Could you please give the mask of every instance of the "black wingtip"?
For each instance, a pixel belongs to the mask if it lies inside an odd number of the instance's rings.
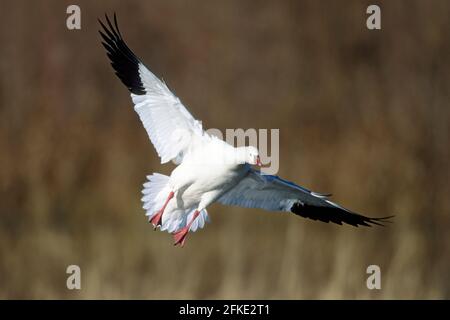
[[[140,77],[139,70],[140,61],[129,48],[123,40],[118,25],[116,12],[114,12],[113,18],[114,24],[112,24],[110,19],[105,12],[105,17],[106,23],[102,23],[101,19],[98,19],[102,29],[98,31],[102,39],[102,44],[105,49],[113,67],[117,75],[132,94],[142,95],[146,93],[144,86]]]
[[[368,218],[369,220],[368,222],[374,225],[385,227],[394,222],[391,220],[396,216],[392,215],[392,216],[388,216],[379,218]]]
[[[329,223],[329,222],[341,225],[345,223],[356,227],[361,226],[369,227],[376,226],[386,226],[386,223],[392,223],[391,219],[395,216],[390,216],[378,218],[373,218],[364,216],[347,210],[337,206],[329,205],[309,205],[299,201],[299,202],[294,203],[290,210],[293,213],[302,217],[314,220]]]

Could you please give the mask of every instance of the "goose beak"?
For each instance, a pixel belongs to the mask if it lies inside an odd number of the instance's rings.
[[[262,164],[260,160],[260,158],[258,155],[257,158],[256,165],[260,167],[262,166]]]

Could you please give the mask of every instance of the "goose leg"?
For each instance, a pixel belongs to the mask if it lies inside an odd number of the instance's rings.
[[[200,212],[199,210],[196,210],[192,218],[186,226],[178,231],[174,233],[173,232],[174,238],[174,246],[179,245],[182,247],[184,246],[185,240],[191,226],[194,221],[198,216]]]
[[[152,223],[154,227],[155,231],[157,227],[161,225],[162,217],[164,211],[168,203],[174,196],[174,192],[172,191],[171,191],[162,208],[150,219],[150,223]]]

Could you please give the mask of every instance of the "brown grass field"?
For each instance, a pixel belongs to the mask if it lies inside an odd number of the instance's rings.
[[[123,299],[371,299],[450,298],[450,167],[449,163],[450,113],[450,1],[376,1],[382,8],[382,30],[372,32],[366,28],[366,8],[372,1],[122,1],[76,1],[82,10],[82,29],[71,31],[66,28],[66,9],[73,1],[0,1],[0,298]],[[113,73],[99,40],[97,18],[116,11],[122,32],[130,47],[156,74],[162,77],[206,128],[280,128],[280,175],[313,190],[333,193],[333,200],[355,211],[374,217],[396,214],[393,224],[385,228],[357,228],[319,223],[288,214],[213,205],[209,209],[212,222],[204,230],[190,235],[184,249],[174,247],[168,233],[154,232],[144,216],[139,194],[146,175],[155,172],[169,174],[174,165],[162,166],[133,108],[127,91]],[[382,290],[366,289],[366,267],[374,263],[382,267]],[[82,271],[82,290],[66,289],[66,266],[78,264]]]

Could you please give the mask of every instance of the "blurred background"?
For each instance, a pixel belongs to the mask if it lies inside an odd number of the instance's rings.
[[[450,167],[449,162],[450,2],[444,1],[323,1],[75,1],[81,8],[81,30],[66,29],[66,8],[74,1],[0,1],[0,151],[0,298],[123,299],[221,298],[278,299],[367,299],[450,298]],[[99,40],[97,18],[116,11],[122,34],[134,52],[170,86],[206,128],[280,128],[280,175],[316,191],[333,193],[333,200],[355,211],[374,217],[395,214],[394,224],[386,228],[357,228],[313,222],[294,215],[212,205],[209,209],[212,223],[200,232],[190,235],[184,248],[173,247],[170,234],[152,231],[141,207],[141,187],[146,175],[155,172],[169,174],[174,165],[162,166],[132,106],[128,92],[114,74]],[[381,5],[382,30],[372,32],[366,28],[366,7],[371,4]],[[366,267],[373,264],[381,266],[382,290],[366,289]],[[81,291],[66,289],[66,267],[72,264],[81,266]]]

